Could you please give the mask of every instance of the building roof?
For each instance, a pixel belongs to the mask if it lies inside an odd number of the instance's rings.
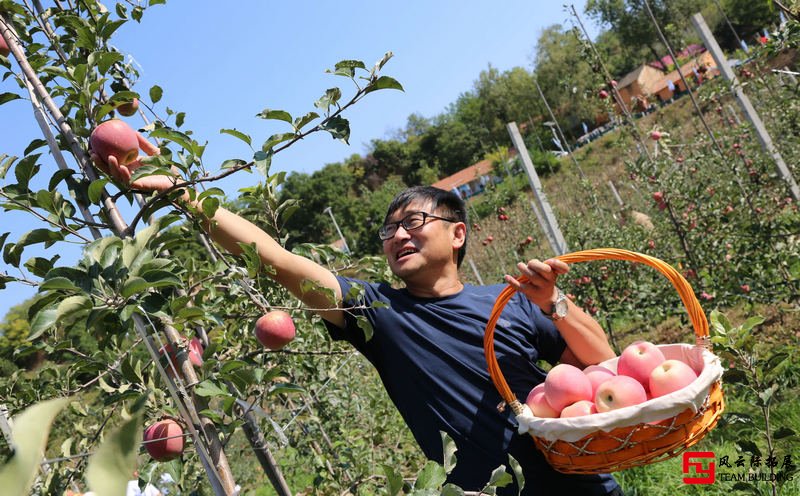
[[[468,183],[482,176],[489,174],[493,168],[492,161],[485,159],[461,170],[450,176],[443,178],[431,185],[435,187],[446,190],[451,190],[460,186]]]
[[[640,89],[643,94],[648,94],[653,93],[654,88],[658,86],[664,75],[663,72],[646,64],[643,64],[638,67],[623,77],[618,84],[618,91],[631,85],[638,81]]]

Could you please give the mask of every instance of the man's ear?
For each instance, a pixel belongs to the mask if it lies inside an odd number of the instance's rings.
[[[454,223],[453,238],[453,249],[460,249],[466,242],[467,231],[466,224],[462,222]]]

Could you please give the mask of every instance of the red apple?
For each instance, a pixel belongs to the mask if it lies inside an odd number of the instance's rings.
[[[581,400],[566,407],[561,411],[560,418],[566,418],[584,416],[597,413],[597,410],[594,402],[587,400]]]
[[[663,192],[659,191],[657,191],[653,193],[653,197],[654,201],[661,203],[664,199],[664,195]]]
[[[661,139],[662,135],[662,133],[658,131],[652,131],[650,134],[650,138],[655,141],[657,141]]]
[[[262,345],[271,350],[279,350],[295,338],[296,331],[295,326],[290,315],[283,311],[278,310],[269,312],[258,319],[255,325],[255,335]]]
[[[90,136],[90,144],[92,151],[98,155],[103,161],[108,162],[108,156],[115,156],[120,165],[126,165],[138,159],[139,147],[137,133],[123,121],[116,119],[112,119],[102,123],[93,130]]]
[[[0,55],[5,56],[3,57],[8,57],[10,53],[10,49],[5,41],[5,39],[0,36]]]
[[[658,347],[652,343],[645,341],[636,341],[625,348],[619,357],[617,368],[617,374],[631,377],[640,383],[645,389],[649,389],[649,381],[650,375],[654,369],[665,361],[665,357]]]
[[[546,399],[544,389],[544,384],[542,383],[533,388],[528,395],[525,402],[535,416],[543,418],[555,418],[559,417],[559,412],[552,408]]]
[[[592,388],[591,383],[582,370],[574,366],[567,364],[558,364],[549,371],[546,377],[544,384],[545,395],[548,402],[554,410],[560,411],[567,406],[581,400],[592,400]]]
[[[133,98],[132,101],[124,103],[118,107],[117,106],[117,111],[123,116],[133,116],[138,110],[139,106],[139,102],[137,98]]]
[[[617,375],[603,382],[598,389],[594,399],[597,412],[601,413],[638,404],[647,400],[647,394],[643,386],[636,380],[631,377],[623,375]]]
[[[188,357],[193,366],[198,368],[202,367],[203,361],[202,357],[204,349],[200,340],[196,337],[193,337],[190,341],[187,337],[182,337],[182,346],[188,347]],[[160,351],[163,356],[164,352],[168,352],[172,362],[177,366],[176,354],[173,352],[171,344],[167,343]],[[168,373],[172,370],[169,366]]]
[[[609,96],[608,92],[604,89],[600,90],[598,95],[600,99],[605,99]]]
[[[152,458],[158,461],[167,461],[178,457],[182,454],[184,447],[183,428],[175,421],[171,419],[166,419],[155,423],[146,428],[144,432],[144,444],[146,449]]]
[[[650,375],[649,386],[651,396],[655,398],[662,396],[686,387],[696,379],[697,375],[689,365],[679,360],[671,359],[665,361],[654,369]]]
[[[592,365],[585,368],[583,371],[589,380],[592,386],[592,398],[596,395],[597,390],[604,381],[616,375],[614,372],[600,365]]]

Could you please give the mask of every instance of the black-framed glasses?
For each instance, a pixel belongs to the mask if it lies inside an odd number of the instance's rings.
[[[449,222],[458,222],[457,219],[446,218],[425,212],[412,212],[399,221],[385,224],[378,231],[379,238],[383,241],[390,239],[394,236],[401,225],[406,231],[410,231],[421,228],[422,226],[426,224],[429,218],[443,220]]]

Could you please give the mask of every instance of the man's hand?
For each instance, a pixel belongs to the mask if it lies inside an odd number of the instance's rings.
[[[556,281],[559,275],[566,274],[569,270],[568,264],[557,259],[548,259],[544,261],[533,259],[526,263],[522,262],[517,264],[520,273],[529,279],[528,283],[522,284],[513,276],[505,275],[505,281],[518,291],[524,294],[528,299],[548,313],[557,296]]]
[[[175,184],[175,179],[167,176],[159,175],[150,176],[139,179],[132,183],[130,182],[133,171],[142,166],[141,159],[146,158],[141,156],[136,160],[126,165],[121,165],[113,154],[104,159],[91,151],[91,159],[95,166],[122,184],[128,186],[138,189],[149,191],[163,191],[171,187]],[[137,136],[140,149],[145,152],[148,156],[153,156],[159,154],[159,148],[152,144],[138,132]]]

